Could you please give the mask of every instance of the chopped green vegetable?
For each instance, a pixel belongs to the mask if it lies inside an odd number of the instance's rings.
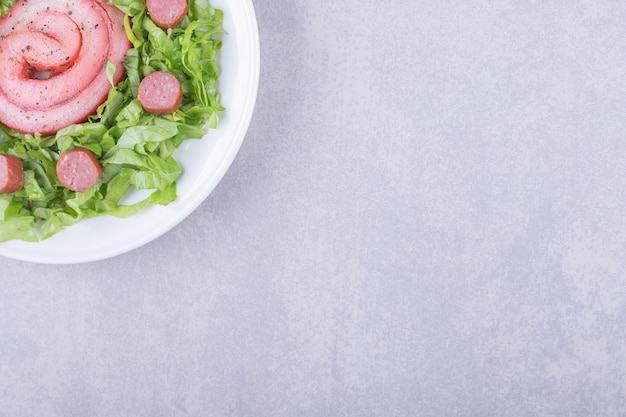
[[[114,4],[126,13],[125,28],[132,45],[125,60],[126,76],[116,87],[112,87],[107,99],[85,123],[69,126],[50,136],[22,134],[0,124],[0,153],[16,156],[23,160],[25,186],[15,194],[0,194],[0,242],[16,239],[31,241],[46,239],[82,219],[103,215],[126,217],[134,214],[151,204],[167,205],[176,199],[176,181],[183,171],[172,154],[185,140],[202,138],[208,129],[216,128],[222,108],[216,87],[219,71],[215,57],[221,46],[223,11],[210,7],[209,0],[189,0],[189,12],[181,24],[170,31],[165,31],[154,24],[146,13],[145,0],[111,0]],[[178,78],[183,89],[183,102],[173,115],[157,116],[145,112],[137,98],[139,82],[148,74],[158,70],[168,71]],[[88,147],[98,158],[104,169],[96,184],[85,192],[70,191],[60,184],[56,175],[56,162],[61,154],[75,147]],[[133,189],[150,190],[150,195],[129,205],[121,202]],[[0,3],[0,15],[5,15],[15,1]],[[110,65],[106,68],[111,78],[114,67]]]

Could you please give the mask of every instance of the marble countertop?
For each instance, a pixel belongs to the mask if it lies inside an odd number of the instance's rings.
[[[254,0],[261,45],[261,75],[256,110],[240,152],[219,186],[193,214],[164,236],[136,250],[111,259],[79,265],[39,265],[1,257],[0,326],[0,416],[438,416],[626,416],[626,2],[477,0],[472,2],[421,0],[315,2]]]

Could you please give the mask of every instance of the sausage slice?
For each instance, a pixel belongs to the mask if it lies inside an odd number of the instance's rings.
[[[88,189],[95,184],[102,171],[102,167],[93,153],[89,150],[85,148],[75,148],[64,153],[57,162],[56,169],[58,178],[62,185],[71,190],[79,192],[84,191]]]
[[[188,5],[186,0],[147,0],[146,5],[149,14],[152,20],[159,26],[164,29],[170,29],[179,25],[187,14],[188,10]]]
[[[143,107],[147,112],[158,115],[173,114],[179,107],[182,100],[182,88],[178,80],[170,73],[163,71],[156,71],[145,77],[140,83],[138,93],[138,97]]]
[[[19,190],[23,187],[24,183],[23,168],[21,159],[17,157],[2,154],[0,157],[0,193],[13,193]]]

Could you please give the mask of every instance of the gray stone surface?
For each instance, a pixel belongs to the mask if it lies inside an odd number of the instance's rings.
[[[0,325],[0,416],[555,416],[626,416],[626,2],[618,1],[416,0],[316,2],[255,0],[261,43],[262,68],[257,108],[241,151],[221,184],[199,209],[167,235],[131,253],[87,265],[47,266],[1,258]]]

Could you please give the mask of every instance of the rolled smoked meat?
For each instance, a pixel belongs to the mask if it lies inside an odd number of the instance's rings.
[[[21,189],[24,185],[23,166],[20,158],[3,154],[0,154],[0,193],[13,193]]]
[[[174,28],[180,24],[185,17],[188,11],[188,5],[186,0],[147,0],[146,5],[150,18],[159,26],[164,29],[169,29]]]
[[[120,82],[124,75],[123,61],[130,46],[123,24],[124,12],[104,0],[75,0],[66,2],[42,0],[17,1],[0,22],[0,122],[15,130],[26,133],[52,134],[69,125],[85,121],[107,98],[111,85],[107,77],[106,64],[108,59],[117,67],[113,78],[114,83]]]
[[[181,103],[183,94],[181,85],[174,75],[164,71],[155,71],[146,76],[140,83],[138,93],[138,97],[143,107],[147,112],[158,115],[172,114],[178,109]]]
[[[74,148],[62,154],[57,162],[56,169],[58,178],[62,185],[73,191],[85,191],[95,184],[102,171],[102,167],[93,153],[89,150],[85,148]]]

